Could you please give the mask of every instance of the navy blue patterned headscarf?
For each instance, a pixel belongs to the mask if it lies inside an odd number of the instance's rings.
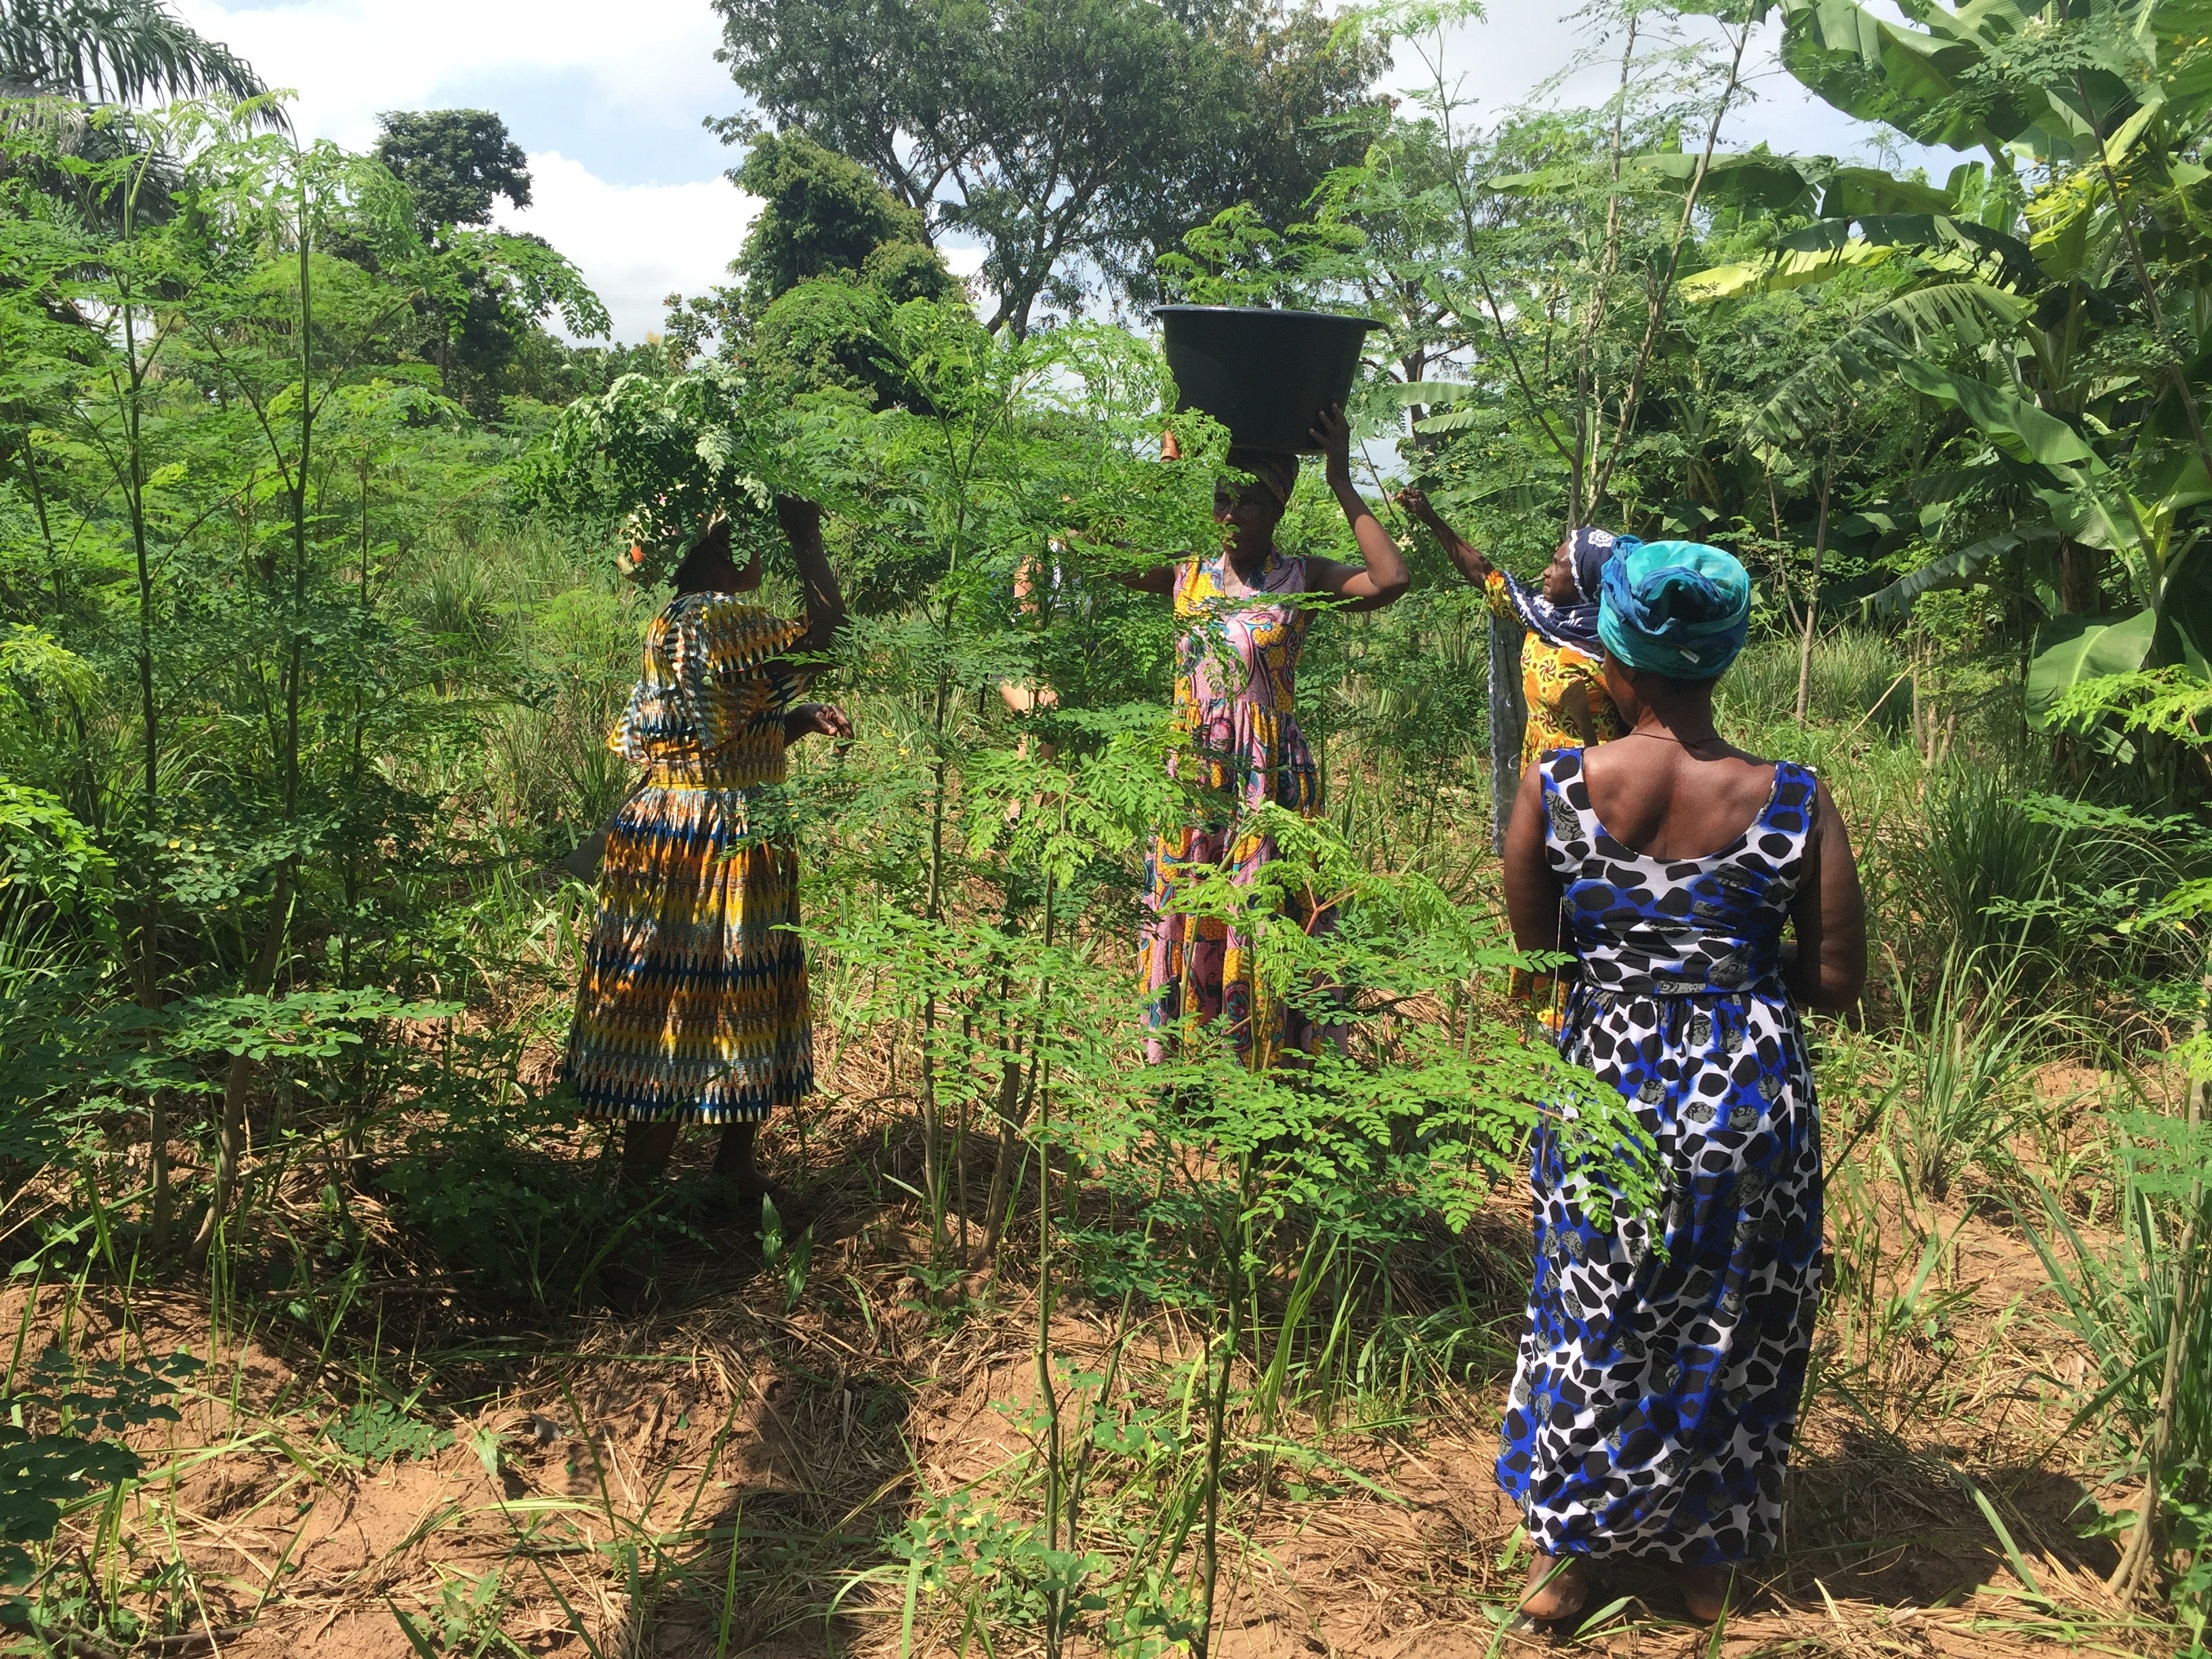
[[[1577,601],[1568,605],[1554,604],[1539,588],[1524,583],[1509,573],[1501,572],[1510,599],[1525,627],[1550,644],[1596,658],[1602,649],[1598,628],[1605,566],[1615,553],[1640,547],[1638,539],[1584,526],[1571,532],[1568,552],[1577,591]]]

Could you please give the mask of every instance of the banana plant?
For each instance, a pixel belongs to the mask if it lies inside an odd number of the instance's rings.
[[[1804,190],[1783,212],[1801,214],[1819,187],[1819,217],[1778,237],[1766,256],[1697,273],[1680,284],[1686,298],[1716,303],[1888,266],[1894,289],[1778,391],[1745,425],[1748,447],[1779,449],[1811,438],[1845,395],[1891,377],[1954,413],[1980,446],[1972,465],[1994,470],[2013,521],[1910,573],[1866,602],[1874,613],[1897,613],[1932,587],[1969,584],[1996,560],[2027,560],[2027,575],[2058,577],[2027,680],[2028,714],[2039,726],[2068,690],[2094,678],[2165,665],[2202,677],[2212,652],[2212,576],[2199,550],[2212,473],[2199,386],[2212,340],[2212,288],[2203,283],[2212,173],[2192,160],[2212,99],[2212,0],[2123,0],[2087,12],[2002,0],[1913,6],[1908,21],[1890,21],[1848,0],[1778,0],[1784,65],[1808,88],[1851,115],[1887,124],[1920,143],[1988,152],[1954,170],[1942,191],[1914,201],[1796,158]],[[2095,574],[2109,559],[2121,590],[2107,613]]]

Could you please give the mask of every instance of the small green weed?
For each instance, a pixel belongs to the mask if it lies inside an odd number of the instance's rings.
[[[453,1435],[412,1417],[403,1408],[381,1399],[363,1401],[337,1419],[325,1431],[325,1436],[335,1447],[371,1468],[403,1457],[428,1457],[453,1443]]]

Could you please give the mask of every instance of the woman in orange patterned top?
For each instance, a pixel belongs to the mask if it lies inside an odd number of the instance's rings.
[[[1229,462],[1256,482],[1217,485],[1213,516],[1228,532],[1220,548],[1129,577],[1131,586],[1171,598],[1182,632],[1175,692],[1178,721],[1206,806],[1200,819],[1154,842],[1148,873],[1150,913],[1143,947],[1153,1032],[1147,1054],[1164,1059],[1172,1030],[1184,1018],[1223,1022],[1241,1055],[1262,1068],[1283,1054],[1312,1052],[1321,1039],[1317,1026],[1264,995],[1243,938],[1220,921],[1177,914],[1171,904],[1193,866],[1224,867],[1247,882],[1276,854],[1272,839],[1241,830],[1243,814],[1267,802],[1310,816],[1319,810],[1319,781],[1295,709],[1295,670],[1312,613],[1303,601],[1316,595],[1349,601],[1345,609],[1371,611],[1395,603],[1409,582],[1401,553],[1353,487],[1349,464],[1350,427],[1340,407],[1322,412],[1311,435],[1325,454],[1325,477],[1352,528],[1362,564],[1284,556],[1273,539],[1297,480],[1301,459],[1295,453],[1231,449]],[[1327,925],[1325,915],[1298,918],[1310,929]]]
[[[1522,656],[1527,720],[1520,762],[1524,774],[1543,753],[1607,741],[1623,736],[1626,728],[1605,687],[1596,629],[1602,568],[1613,554],[1641,545],[1636,539],[1589,527],[1577,528],[1560,544],[1539,583],[1533,588],[1497,568],[1447,524],[1420,490],[1408,488],[1397,496],[1401,506],[1430,529],[1468,581],[1485,588],[1492,612],[1528,629]]]
[[[778,813],[787,746],[810,732],[849,738],[852,726],[839,708],[795,700],[810,672],[786,655],[828,649],[844,617],[843,599],[823,548],[817,507],[779,497],[775,514],[793,550],[807,605],[804,623],[782,617],[749,600],[762,580],[757,550],[742,568],[732,559],[730,520],[720,515],[684,551],[674,572],[675,596],[647,630],[642,675],[608,746],[644,770],[641,782],[612,823],[602,866],[599,902],[563,1070],[586,1116],[624,1121],[623,1184],[641,1200],[665,1167],[682,1123],[722,1126],[714,1170],[739,1208],[777,1190],[755,1162],[756,1129],[771,1110],[795,1106],[812,1091],[811,1011],[804,949],[792,929],[799,921],[797,847]]]

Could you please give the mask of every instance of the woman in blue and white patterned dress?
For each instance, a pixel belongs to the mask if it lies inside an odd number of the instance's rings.
[[[1600,621],[1607,687],[1631,731],[1602,748],[1552,751],[1525,775],[1504,854],[1508,904],[1521,948],[1570,951],[1577,958],[1559,1033],[1563,1052],[1620,1091],[1655,1141],[1663,1191],[1656,1215],[1593,1227],[1550,1137],[1539,1135],[1532,1172],[1536,1249],[1529,1317],[1504,1422],[1498,1476],[1521,1508],[1536,1554],[1522,1609],[1540,1620],[1569,1617],[1584,1603],[1589,1558],[1626,1553],[1674,1563],[1691,1614],[1709,1622],[1724,1609],[1735,1565],[1774,1547],[1781,1488],[1819,1305],[1822,1246],[1819,1124],[1809,1057],[1795,1004],[1843,1008],[1856,1001],[1866,973],[1863,906],[1845,830],[1826,788],[1806,767],[1747,756],[1715,732],[1711,690],[1743,642],[1749,581],[1732,556],[1694,543],[1651,543],[1609,562]]]

